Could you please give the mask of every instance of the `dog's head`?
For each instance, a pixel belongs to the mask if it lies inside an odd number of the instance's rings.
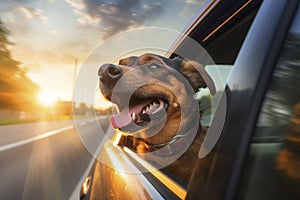
[[[100,77],[100,89],[105,98],[119,106],[120,114],[112,117],[111,121],[114,128],[119,129],[124,132],[134,134],[144,138],[147,143],[156,144],[166,143],[175,136],[182,121],[182,108],[187,107],[192,105],[190,100],[195,92],[200,88],[208,87],[211,93],[214,94],[215,90],[214,84],[202,65],[198,63],[179,58],[169,59],[153,54],[145,54],[139,57],[134,56],[119,60],[119,65],[109,64],[105,64],[100,67],[98,74]]]

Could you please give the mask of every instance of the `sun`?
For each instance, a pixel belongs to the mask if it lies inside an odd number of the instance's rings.
[[[54,104],[57,100],[55,96],[51,93],[46,91],[42,91],[38,96],[38,99],[41,105],[42,104],[44,106],[50,106]]]

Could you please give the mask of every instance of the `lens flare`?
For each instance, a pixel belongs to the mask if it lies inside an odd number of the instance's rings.
[[[43,91],[38,95],[38,99],[41,105],[42,104],[44,106],[50,106],[54,104],[57,100],[57,99],[51,92]]]

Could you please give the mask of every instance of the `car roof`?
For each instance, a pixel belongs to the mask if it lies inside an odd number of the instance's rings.
[[[240,45],[244,39],[244,34],[240,32],[246,32],[251,24],[251,19],[255,14],[262,0],[242,0],[238,1],[234,0],[212,0],[205,3],[198,13],[191,22],[187,28],[183,31],[183,35],[178,39],[171,49],[173,53],[170,57],[175,57],[178,50],[184,48],[185,40],[189,40],[192,39],[196,41],[205,48],[205,49],[211,56],[215,63],[232,64],[232,62],[235,58],[236,52],[240,49]],[[228,41],[232,41],[232,37],[237,42],[233,43],[227,44]],[[232,31],[233,26],[240,30]],[[226,46],[229,50],[224,51],[224,47],[220,46]],[[232,53],[230,54],[223,54],[225,52]],[[244,23],[244,21],[249,21],[249,23]]]

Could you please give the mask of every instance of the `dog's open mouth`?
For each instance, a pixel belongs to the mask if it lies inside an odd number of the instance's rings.
[[[119,129],[125,131],[133,132],[137,131],[137,129],[144,127],[151,123],[151,121],[158,118],[162,115],[166,113],[166,110],[168,106],[168,103],[162,99],[158,98],[154,98],[156,99],[134,101],[136,102],[134,104],[130,102],[129,108],[127,107],[123,108],[119,114],[112,117],[111,120],[112,125],[115,129]]]

